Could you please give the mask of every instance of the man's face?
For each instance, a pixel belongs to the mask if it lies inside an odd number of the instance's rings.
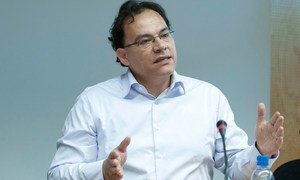
[[[152,10],[146,10],[141,13],[134,16],[134,20],[135,21],[131,22],[127,19],[124,23],[124,45],[131,44],[142,38],[156,37],[155,38],[154,42],[149,43],[150,45],[145,47],[136,45],[131,46],[117,49],[117,55],[123,64],[127,65],[133,73],[135,77],[138,81],[148,81],[153,79],[162,78],[170,78],[170,76],[174,71],[176,66],[177,58],[175,43],[173,38],[165,36],[166,34],[168,35],[169,30],[163,18],[156,12]]]

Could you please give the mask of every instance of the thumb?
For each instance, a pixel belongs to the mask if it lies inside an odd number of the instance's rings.
[[[265,119],[265,115],[266,109],[264,103],[259,103],[258,106],[258,117],[257,122],[258,124],[262,123]]]
[[[130,144],[131,139],[128,135],[120,144],[117,148],[118,150],[122,152],[126,152],[126,150],[129,144]]]

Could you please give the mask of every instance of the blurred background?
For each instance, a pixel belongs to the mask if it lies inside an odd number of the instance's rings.
[[[100,1],[60,0],[45,1],[37,0],[0,0],[0,146],[1,166],[0,180],[33,180],[46,179],[46,174],[56,150],[56,141],[61,135],[61,130],[66,117],[76,98],[85,88],[123,73],[127,70],[115,62],[115,55],[107,39],[110,27],[123,0]],[[258,102],[265,102],[269,114],[270,96],[270,50],[271,46],[270,25],[271,6],[269,1],[254,0],[250,1],[229,0],[225,1],[189,0],[175,2],[171,0],[158,0],[166,10],[173,27],[178,54],[178,61],[177,72],[181,74],[207,81],[220,88],[227,97],[235,114],[236,123],[249,134],[249,144],[255,143],[254,130],[256,120]],[[215,170],[215,179],[223,179],[223,175]]]

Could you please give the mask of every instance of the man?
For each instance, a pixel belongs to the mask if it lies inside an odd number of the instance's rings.
[[[216,122],[221,119],[226,120],[228,125],[226,137],[228,161],[228,174],[233,179],[249,178],[251,173],[256,168],[256,155],[263,154],[271,156],[271,163],[273,163],[283,142],[283,117],[277,111],[268,122],[264,119],[265,107],[261,102],[258,106],[258,116],[256,128],[256,143],[250,146],[247,143],[247,134],[235,125],[233,114],[227,100],[220,90],[208,83],[177,74],[175,70],[177,57],[171,26],[163,8],[158,4],[153,2],[127,1],[121,6],[118,14],[112,26],[110,40],[117,57],[117,61],[128,68],[127,73],[115,78],[88,88],[79,96],[76,103],[69,113],[65,123],[63,137],[58,140],[58,149],[48,173],[48,179],[103,179],[107,180],[136,179],[213,179],[213,167],[218,169],[224,173],[225,166],[221,136],[217,131]]]

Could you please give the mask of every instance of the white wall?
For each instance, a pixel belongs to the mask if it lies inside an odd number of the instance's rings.
[[[78,94],[86,87],[115,76],[126,70],[114,62],[115,56],[107,39],[110,26],[122,0],[106,1],[99,1],[93,0],[87,1],[55,0],[51,1],[29,0],[25,1],[17,0],[1,0],[0,5],[0,140],[1,168],[0,179],[19,180],[46,179],[46,172],[50,164],[56,149],[56,140],[61,136],[61,129],[67,114]],[[262,100],[269,108],[270,68],[270,2],[261,0],[247,1],[230,0],[224,1],[198,0],[200,1],[188,0],[175,2],[171,0],[159,0],[166,9],[175,31],[175,38],[178,51],[179,61],[177,71],[182,74],[208,81],[220,88],[228,98],[236,117],[237,124],[247,132],[251,144],[254,140],[254,129],[256,118],[256,104]],[[222,175],[217,173],[214,179],[223,179]]]

